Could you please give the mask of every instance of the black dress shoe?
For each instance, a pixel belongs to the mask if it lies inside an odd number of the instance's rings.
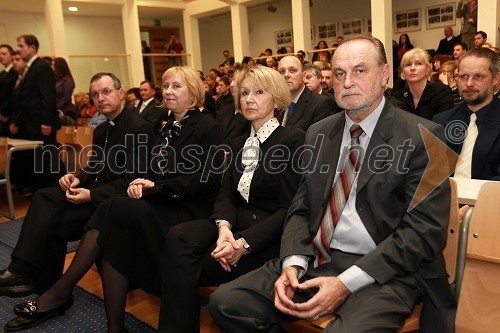
[[[7,322],[4,327],[5,331],[9,332],[13,332],[22,330],[33,327],[47,320],[58,316],[62,316],[73,304],[73,295],[68,300],[61,305],[51,310],[43,312],[39,312],[37,299],[18,304],[14,307],[14,311],[19,317],[13,319]]]
[[[18,275],[6,269],[3,270],[0,270],[0,296],[18,297],[25,296],[29,295],[33,293],[33,289],[31,277],[27,275]]]

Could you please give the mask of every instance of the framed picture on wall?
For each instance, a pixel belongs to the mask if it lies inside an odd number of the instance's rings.
[[[341,23],[342,29],[342,33],[344,36],[355,33],[362,33],[363,31],[363,19],[353,19],[349,20],[343,21]]]
[[[398,33],[412,31],[416,31],[421,30],[421,9],[412,9],[410,10],[400,11],[394,13],[394,31]]]
[[[367,34],[372,35],[372,23],[371,18],[364,18],[364,22],[365,32]]]
[[[276,48],[286,47],[291,46],[291,45],[293,41],[293,30],[291,29],[286,29],[288,30],[284,30],[276,31],[275,34]]]
[[[455,3],[448,3],[429,7],[426,8],[426,25],[427,29],[438,28],[448,26],[455,26]]]
[[[335,39],[338,34],[338,27],[337,22],[328,22],[330,23],[326,23],[318,25],[317,26],[317,41],[322,40],[331,41]]]

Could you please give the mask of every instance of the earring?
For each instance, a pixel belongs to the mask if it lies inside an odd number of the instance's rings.
[[[406,75],[402,74],[400,76],[402,80],[405,80],[405,76]]]

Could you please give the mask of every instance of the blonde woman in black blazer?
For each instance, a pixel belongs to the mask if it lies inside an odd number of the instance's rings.
[[[231,146],[230,165],[225,174],[223,184],[217,197],[212,216],[208,219],[182,223],[171,228],[167,235],[162,262],[162,298],[159,326],[159,332],[195,332],[199,330],[199,286],[214,286],[231,280],[261,266],[267,261],[278,256],[284,221],[292,199],[298,187],[300,177],[298,159],[305,134],[299,130],[280,126],[276,117],[289,107],[290,99],[287,85],[277,71],[259,65],[243,70],[236,79],[236,106],[242,113],[243,117],[251,122],[251,134],[234,139]],[[258,156],[246,152],[252,151],[249,144],[254,138],[259,140]],[[248,187],[242,186],[252,167],[247,165],[254,163],[255,168]]]
[[[420,48],[415,48],[405,53],[400,64],[401,76],[403,80],[406,80],[407,86],[395,93],[395,97],[402,101],[404,104],[402,108],[421,117],[431,120],[434,115],[440,112],[447,111],[453,107],[453,95],[450,87],[439,82],[433,82],[429,81],[431,70],[430,58],[427,52]]]

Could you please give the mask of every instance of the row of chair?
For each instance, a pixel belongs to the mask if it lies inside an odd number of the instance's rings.
[[[463,219],[461,224],[459,220],[457,186],[456,181],[450,178],[451,194],[450,219],[449,223],[447,244],[444,253],[447,271],[449,272],[449,282],[458,304],[455,326],[455,333],[493,332],[500,327],[500,281],[500,182],[489,182],[482,185],[475,206],[470,208]],[[289,324],[285,329],[287,333],[317,333],[322,331],[335,316],[330,315],[313,322],[302,320]],[[417,305],[413,313],[407,318],[405,324],[397,333],[418,331],[421,305]]]

